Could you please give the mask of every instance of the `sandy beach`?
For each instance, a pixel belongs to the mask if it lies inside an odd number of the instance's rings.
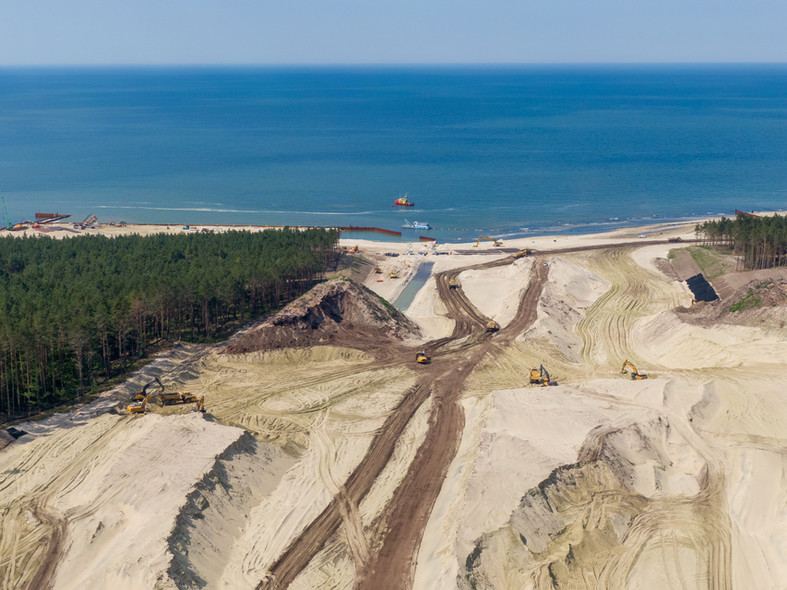
[[[689,253],[695,222],[653,225],[588,235],[562,235],[460,244],[342,240],[340,245],[359,248],[335,274],[352,277],[390,304],[395,302],[422,264],[432,263],[431,272],[401,317],[383,303],[365,303],[365,290],[339,292],[310,347],[263,346],[274,327],[270,321],[249,326],[226,345],[177,345],[96,401],[45,419],[15,425],[28,434],[0,449],[1,583],[2,587],[106,588],[546,588],[783,588],[787,575],[787,389],[787,303],[732,314],[728,308],[753,281],[772,281],[777,304],[787,282],[784,267],[737,280],[733,273],[711,279],[723,300],[696,304],[683,276],[695,270]],[[122,412],[130,395],[155,375],[169,386],[205,395],[206,415],[184,406],[154,406],[143,416]],[[48,236],[184,233],[182,226],[102,225],[75,233],[62,223]],[[544,366],[557,386],[543,387],[530,381],[531,370]],[[624,360],[633,363],[643,379],[620,373]],[[427,350],[432,364],[418,365],[412,358],[419,349]],[[487,320],[497,321],[500,330],[487,332]],[[15,235],[44,235],[32,228]]]

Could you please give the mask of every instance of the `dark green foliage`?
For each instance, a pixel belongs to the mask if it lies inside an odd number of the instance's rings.
[[[695,232],[704,239],[705,244],[730,250],[740,258],[741,266],[746,269],[757,269],[787,265],[787,217],[777,215],[763,217],[754,217],[746,215],[739,215],[734,219],[724,217],[716,221],[707,221],[695,227]]]
[[[303,231],[286,229],[253,233],[242,232],[116,237],[88,236],[59,240],[47,238],[0,238],[0,420],[27,415],[76,397],[106,380],[129,369],[139,359],[166,341],[210,341],[226,333],[229,327],[261,316],[305,292],[319,279],[325,266],[334,260],[338,231],[315,229]]]

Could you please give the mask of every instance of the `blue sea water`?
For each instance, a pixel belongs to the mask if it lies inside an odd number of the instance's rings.
[[[501,237],[560,231],[585,232],[656,221],[684,219],[743,210],[787,208],[787,66],[780,65],[662,66],[134,68],[0,68],[0,189],[13,222],[40,211],[70,213],[76,221],[95,213],[100,220],[189,224],[262,224],[368,226],[398,229],[405,219],[429,222],[436,230],[403,233],[406,240],[425,234],[447,241],[474,238],[480,233]],[[394,199],[406,193],[417,206],[405,209],[390,207]]]

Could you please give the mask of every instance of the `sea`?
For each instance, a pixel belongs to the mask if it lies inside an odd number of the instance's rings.
[[[0,190],[10,222],[33,218],[36,212],[66,212],[74,222],[95,214],[100,222],[371,227],[402,231],[402,241],[427,236],[446,242],[468,241],[482,234],[500,239],[554,233],[590,233],[613,228],[734,214],[734,210],[787,210],[787,65],[731,65],[183,67],[0,68]],[[401,230],[405,221],[430,223],[432,230]],[[406,195],[415,207],[392,207],[396,198]],[[376,234],[345,233],[373,239]]]

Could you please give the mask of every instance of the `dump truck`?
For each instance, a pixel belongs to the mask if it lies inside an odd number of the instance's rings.
[[[632,363],[627,360],[625,360],[620,373],[624,374],[628,372],[626,368],[631,368],[631,380],[641,380],[649,378],[647,374],[642,374],[638,373],[637,369]]]
[[[531,369],[530,374],[530,384],[537,384],[543,386],[558,386],[557,380],[552,380],[548,372],[541,364],[539,369]]]

